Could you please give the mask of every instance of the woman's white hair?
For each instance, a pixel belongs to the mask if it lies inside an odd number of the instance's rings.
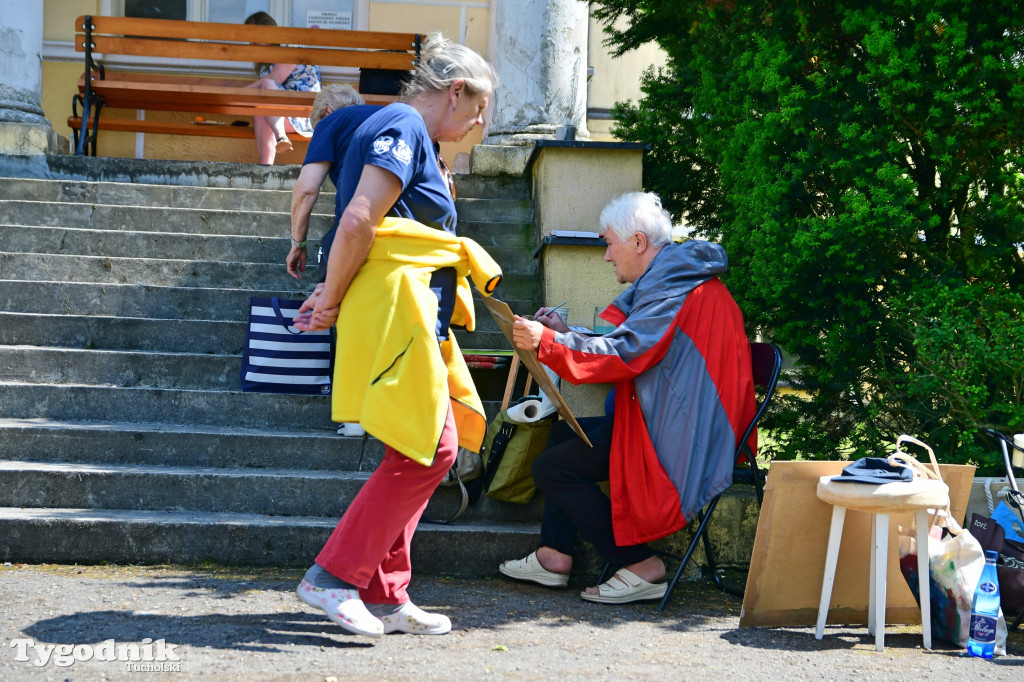
[[[452,42],[438,31],[428,34],[423,43],[419,62],[408,81],[403,85],[401,97],[405,101],[409,101],[424,93],[446,91],[454,80],[464,80],[468,95],[491,95],[497,84],[497,76],[489,63],[471,48]]]
[[[620,240],[624,240],[639,232],[647,236],[649,245],[656,248],[668,244],[671,240],[672,221],[670,215],[662,206],[660,197],[654,193],[631,192],[622,195],[609,202],[601,212],[599,220],[602,227],[613,232]]]
[[[314,126],[328,114],[328,106],[332,112],[347,106],[366,104],[365,100],[350,84],[332,83],[324,86],[314,99],[310,120]]]

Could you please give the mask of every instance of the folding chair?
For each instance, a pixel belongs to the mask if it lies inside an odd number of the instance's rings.
[[[749,484],[755,487],[759,508],[763,500],[764,473],[760,471],[755,458],[747,445],[747,441],[772,399],[780,373],[782,362],[781,351],[774,343],[751,343],[752,374],[755,385],[765,390],[764,396],[754,416],[744,432],[735,453],[736,464],[733,474],[733,483]],[[689,562],[698,542],[702,541],[713,581],[719,589],[738,596],[743,594],[725,586],[717,571],[708,532],[709,522],[721,497],[721,493],[707,504],[705,508],[697,513],[698,527],[684,555],[662,550],[655,550],[659,556],[681,562],[678,567],[658,608],[664,610],[673,591]],[[609,576],[610,564],[606,564],[598,581],[601,585]]]

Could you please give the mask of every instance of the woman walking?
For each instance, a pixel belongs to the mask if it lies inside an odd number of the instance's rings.
[[[453,463],[460,443],[481,439],[486,425],[475,389],[459,381],[469,377],[448,326],[472,321],[472,303],[466,311],[466,274],[487,294],[501,280],[495,264],[473,242],[455,237],[457,219],[452,183],[438,152],[438,142],[462,140],[481,120],[497,81],[491,66],[475,52],[432,33],[424,43],[420,62],[404,88],[401,102],[385,107],[362,123],[350,142],[338,180],[339,203],[344,207],[328,257],[326,279],[303,305],[294,325],[303,330],[322,330],[338,322],[339,335],[335,380],[332,410],[334,421],[356,421],[387,445],[383,461],[357,495],[297,589],[300,600],[321,610],[346,631],[373,637],[392,632],[441,635],[451,631],[446,615],[426,612],[413,605],[406,590],[411,580],[410,541],[428,500]]]

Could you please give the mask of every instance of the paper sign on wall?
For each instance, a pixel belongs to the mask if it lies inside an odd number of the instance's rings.
[[[336,11],[307,10],[306,15],[306,24],[307,28],[315,28],[339,30],[352,30],[352,13]]]

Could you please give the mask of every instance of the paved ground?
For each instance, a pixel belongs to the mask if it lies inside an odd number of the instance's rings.
[[[702,680],[706,679],[897,680],[1024,680],[1024,631],[1011,635],[1008,656],[991,662],[968,658],[951,649],[921,650],[919,627],[889,628],[884,652],[877,653],[863,628],[829,628],[822,643],[815,641],[812,628],[737,629],[740,601],[701,584],[683,584],[664,614],[650,604],[612,607],[589,604],[578,599],[578,590],[556,591],[495,580],[417,578],[413,585],[414,598],[420,605],[446,611],[453,619],[454,631],[445,637],[388,636],[378,641],[344,634],[321,615],[297,601],[292,590],[302,572],[208,567],[95,567],[7,565],[0,570],[0,680],[206,679],[229,680],[466,680],[489,679],[536,680]],[[164,640],[166,662],[124,662],[96,660],[108,638],[160,653],[158,640]],[[39,666],[40,653],[49,651],[50,660]]]

